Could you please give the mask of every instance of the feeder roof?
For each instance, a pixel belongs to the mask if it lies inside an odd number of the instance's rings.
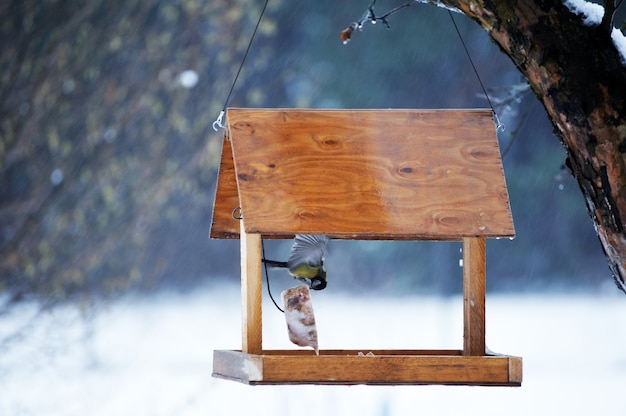
[[[326,234],[334,238],[363,239],[457,240],[464,237],[511,237],[515,235],[505,180],[491,110],[327,110],[230,108],[227,112],[227,125],[218,180],[211,232],[212,238],[238,238],[240,224],[232,215],[233,209],[241,207],[246,232],[277,238],[290,238],[295,234]]]

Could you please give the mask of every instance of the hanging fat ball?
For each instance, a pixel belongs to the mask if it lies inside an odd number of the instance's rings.
[[[288,269],[289,273],[297,279],[304,281],[312,290],[321,290],[325,288],[327,284],[326,279],[326,272],[323,265],[326,254],[329,237],[325,235],[296,234],[287,262],[285,262],[263,259],[263,262],[272,267]]]
[[[309,289],[306,285],[301,285],[281,292],[284,304],[284,311],[287,324],[289,337],[290,341],[297,345],[305,347],[308,346],[312,347],[319,356],[318,337],[311,299]]]

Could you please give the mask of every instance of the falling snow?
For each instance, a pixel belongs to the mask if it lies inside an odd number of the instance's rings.
[[[188,89],[194,88],[197,84],[199,80],[199,76],[197,72],[193,70],[185,70],[179,74],[178,80],[182,87]]]

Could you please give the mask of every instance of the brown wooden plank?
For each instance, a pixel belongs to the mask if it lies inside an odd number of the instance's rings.
[[[244,231],[244,220],[241,220],[240,242],[241,248],[241,279],[242,301],[242,351],[251,354],[260,354],[262,350],[262,281],[261,258],[262,254],[261,243],[261,236],[258,234],[249,234]]]
[[[408,351],[404,354],[390,354],[390,351],[373,351],[374,356],[358,356],[358,351],[352,350],[339,355],[331,355],[324,353],[318,356],[309,354],[307,350],[301,354],[282,354],[276,350],[274,354],[252,355],[234,352],[216,351],[214,357],[214,376],[232,379],[251,384],[427,384],[455,384],[517,386],[521,385],[521,358],[505,356],[474,356],[421,354],[420,350]]]
[[[240,225],[238,221],[233,218],[232,213],[235,208],[240,206],[237,185],[235,177],[235,171],[232,153],[231,143],[226,134],[225,134],[222,147],[221,157],[213,209],[210,238],[239,238]]]
[[[332,355],[343,356],[350,355],[357,356],[360,354],[367,354],[371,352],[377,355],[420,355],[418,356],[429,355],[460,356],[464,354],[462,350],[441,349],[423,350],[401,349],[386,350],[372,349],[355,350],[333,349],[326,349],[324,350],[319,350],[319,355]],[[269,356],[275,355],[296,356],[316,355],[314,350],[306,349],[278,350],[267,350],[263,349],[262,355]]]
[[[383,384],[388,383],[404,384],[417,382],[431,384],[457,383],[462,384],[480,381],[480,382],[496,384],[508,382],[508,360],[489,357],[453,357],[431,356],[322,356],[305,360],[300,357],[274,356],[265,356],[263,362],[263,381],[270,382],[274,381],[287,382],[331,382],[340,380],[345,383]]]
[[[463,243],[463,287],[464,309],[464,355],[480,356],[485,355],[486,350],[485,343],[485,304],[486,282],[486,242],[485,238],[478,237],[476,238],[464,238]]]
[[[227,113],[238,187],[248,232],[287,237],[299,233],[325,233],[337,238],[374,238],[457,239],[464,236],[514,236],[514,231],[491,110],[283,110],[231,109]]]

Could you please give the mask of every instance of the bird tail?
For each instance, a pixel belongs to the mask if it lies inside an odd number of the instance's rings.
[[[270,266],[270,267],[281,268],[287,268],[289,267],[287,262],[270,260],[266,259],[262,259],[263,263]]]

